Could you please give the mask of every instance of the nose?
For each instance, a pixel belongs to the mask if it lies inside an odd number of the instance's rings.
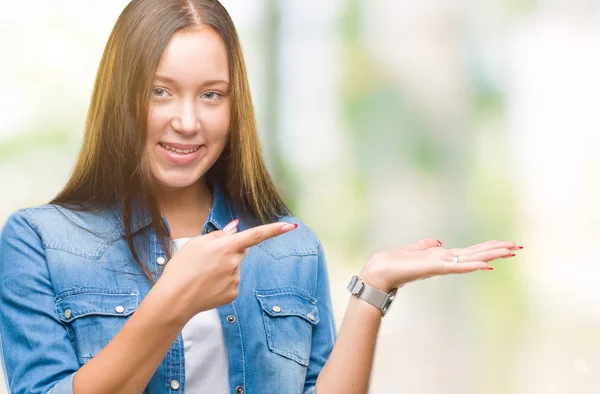
[[[182,134],[188,135],[193,134],[198,132],[200,128],[200,124],[199,119],[196,113],[196,109],[193,102],[187,100],[182,102],[179,106],[178,112],[173,118],[171,123],[174,130]]]

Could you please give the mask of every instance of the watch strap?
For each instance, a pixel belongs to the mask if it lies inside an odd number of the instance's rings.
[[[363,282],[358,276],[354,275],[351,280],[348,286],[348,289],[352,294],[376,307],[382,311],[383,317],[387,313],[396,295],[398,288],[394,289],[388,293],[380,290]]]

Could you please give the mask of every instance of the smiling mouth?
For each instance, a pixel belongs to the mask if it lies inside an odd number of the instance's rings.
[[[176,148],[170,145],[162,143],[159,143],[160,146],[170,151],[181,154],[187,154],[196,152],[200,147],[202,145],[197,145],[193,147],[186,149],[182,149]]]

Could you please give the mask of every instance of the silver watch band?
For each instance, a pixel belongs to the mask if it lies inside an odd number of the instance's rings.
[[[388,312],[395,298],[398,289],[393,289],[390,293],[386,293],[378,289],[363,282],[358,276],[354,275],[348,285],[348,290],[354,295],[376,307],[381,310],[384,317]]]

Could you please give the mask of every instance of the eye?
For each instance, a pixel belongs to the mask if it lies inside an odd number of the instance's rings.
[[[159,87],[154,87],[152,90],[152,94],[153,96],[161,98],[162,97],[166,97],[168,94],[167,90],[163,88]]]
[[[215,91],[210,91],[203,94],[202,97],[212,101],[217,100],[223,97],[224,96],[220,93]]]

